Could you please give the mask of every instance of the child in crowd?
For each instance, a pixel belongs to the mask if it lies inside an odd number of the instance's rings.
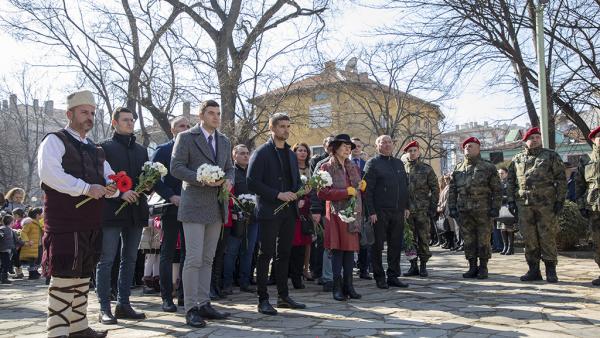
[[[145,255],[144,275],[143,279],[144,283],[144,288],[143,293],[146,294],[160,293],[159,270],[160,257],[161,235],[160,225],[161,227],[160,217],[153,217],[148,220],[148,226],[143,229],[142,236],[139,247]]]
[[[42,231],[40,222],[43,216],[43,209],[39,207],[30,209],[28,213],[28,217],[22,220],[21,238],[25,244],[21,249],[20,256],[21,261],[27,262],[29,266],[28,270],[29,272],[29,280],[39,279],[41,275],[38,271],[38,265],[39,247],[41,240]]]
[[[13,217],[9,215],[4,215],[1,217],[0,230],[0,284],[11,284],[8,278],[8,274],[11,266],[11,252],[16,248],[17,242],[17,237],[16,233],[12,230],[10,226],[13,221]]]
[[[13,221],[11,226],[13,230],[15,230],[20,238],[20,233],[22,229],[22,221],[25,217],[25,209],[17,208],[12,210]],[[15,269],[15,275],[14,279],[21,279],[25,277],[22,271],[21,266],[20,254],[21,248],[17,248],[13,250],[12,257],[12,262]]]

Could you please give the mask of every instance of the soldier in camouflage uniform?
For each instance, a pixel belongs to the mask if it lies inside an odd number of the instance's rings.
[[[575,177],[576,181],[576,194],[581,212],[584,217],[588,218],[592,232],[593,239],[596,245],[595,254],[595,261],[600,268],[600,133],[600,126],[589,133],[589,138],[593,143],[593,147],[588,160],[581,160]],[[594,286],[600,286],[600,277],[591,281]]]
[[[431,256],[429,248],[429,243],[431,220],[437,211],[437,205],[439,198],[439,187],[437,181],[437,177],[432,167],[420,160],[420,151],[418,141],[412,141],[403,148],[406,159],[404,163],[409,182],[409,205],[410,215],[407,221],[413,232],[414,242],[417,252],[417,256],[420,262],[420,268],[417,264],[417,258],[410,260],[411,267],[403,276],[416,276],[427,277],[428,275],[426,264]]]
[[[457,164],[452,174],[449,190],[448,206],[450,216],[459,221],[464,239],[464,247],[465,255],[469,263],[469,270],[463,274],[463,278],[471,278],[486,279],[488,275],[487,263],[491,256],[491,247],[490,243],[492,226],[492,220],[499,215],[502,199],[500,180],[495,165],[481,158],[480,153],[480,141],[473,136],[464,141],[462,145],[464,150],[465,160]],[[479,257],[479,266],[476,264]]]
[[[509,168],[507,191],[509,208],[513,214],[518,214],[519,223],[525,242],[525,256],[530,270],[521,277],[521,281],[531,281],[542,280],[540,269],[540,258],[544,261],[546,269],[546,279],[550,284],[559,281],[556,274],[557,254],[556,238],[558,231],[557,217],[563,208],[567,190],[565,170],[562,159],[556,152],[548,149],[542,148],[541,137],[539,128],[531,128],[524,136],[525,147],[523,151],[514,156]]]

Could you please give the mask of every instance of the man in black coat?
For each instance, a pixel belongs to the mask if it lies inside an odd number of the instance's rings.
[[[374,228],[375,242],[372,247],[372,261],[374,277],[378,288],[386,289],[390,286],[401,287],[407,287],[408,285],[400,281],[400,257],[403,238],[404,220],[408,215],[408,181],[403,162],[392,155],[393,145],[391,137],[387,135],[377,137],[376,143],[378,155],[368,161],[365,166],[365,179],[367,183],[366,194],[366,206],[369,216]],[[386,283],[386,273],[383,269],[382,260],[382,250],[387,239],[387,258],[388,266]]]
[[[162,310],[166,312],[176,312],[177,308],[173,302],[172,265],[176,250],[177,237],[181,236],[181,241],[180,258],[178,263],[183,266],[185,254],[185,243],[182,223],[177,220],[178,209],[181,197],[181,190],[182,182],[171,175],[170,170],[171,157],[173,149],[175,137],[181,132],[190,129],[190,124],[187,118],[182,116],[174,118],[171,122],[171,131],[173,134],[173,139],[168,142],[158,146],[153,156],[152,161],[162,163],[165,167],[169,169],[169,173],[156,183],[155,190],[164,200],[172,204],[165,209],[161,218],[161,224],[163,235],[161,244],[159,269],[161,296],[163,302],[162,306]],[[179,304],[182,305],[183,301],[183,287],[180,285],[178,292]]]
[[[104,324],[117,324],[117,318],[132,319],[144,319],[146,314],[135,311],[131,306],[129,300],[139,244],[141,239],[142,228],[148,224],[149,212],[145,195],[131,190],[121,194],[119,198],[107,200],[102,221],[102,250],[96,273],[96,291],[100,305],[100,315],[99,321]],[[112,115],[112,125],[115,130],[112,138],[100,143],[106,155],[106,159],[115,172],[124,171],[133,180],[134,188],[138,183],[138,178],[142,170],[143,164],[148,161],[148,154],[146,149],[135,142],[134,125],[138,115],[126,108],[117,108]],[[119,238],[122,244],[118,282],[117,306],[113,317],[110,305],[110,287],[111,271],[119,246]],[[129,203],[116,216],[115,213],[124,201]]]
[[[276,281],[278,292],[278,299],[277,306],[298,309],[305,308],[304,304],[297,303],[289,297],[287,282],[291,250],[295,223],[298,213],[295,192],[299,190],[302,184],[295,154],[286,142],[289,136],[290,120],[286,114],[274,114],[269,121],[269,126],[271,133],[271,138],[254,152],[250,160],[247,176],[247,181],[249,189],[257,194],[256,218],[259,225],[259,237],[260,247],[257,265],[257,284],[259,301],[258,310],[262,314],[276,315],[277,311],[270,305],[267,287],[269,261],[275,256]],[[275,215],[274,210],[284,202],[289,202],[288,206]]]

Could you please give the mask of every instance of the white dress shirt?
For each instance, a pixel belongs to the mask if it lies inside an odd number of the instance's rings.
[[[66,173],[62,165],[62,158],[65,153],[65,148],[64,144],[60,138],[53,134],[49,134],[42,142],[39,147],[37,157],[38,172],[41,182],[55,190],[75,197],[77,196],[86,195],[90,188],[90,184],[78,178]],[[88,143],[87,138],[81,138],[79,133],[69,127],[66,127],[67,132],[84,144]],[[108,176],[115,174],[107,161],[104,161],[104,178],[108,184]],[[118,197],[118,190],[114,195]]]
[[[211,136],[212,136],[212,139],[211,144],[213,148],[215,151],[216,153],[216,147],[215,132],[210,133],[201,126],[200,127],[204,135],[207,142],[208,144],[208,137]]]

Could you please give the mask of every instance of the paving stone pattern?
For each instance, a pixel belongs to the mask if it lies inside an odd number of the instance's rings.
[[[464,280],[461,275],[467,265],[463,255],[434,248],[429,270],[430,278],[404,278],[411,286],[407,289],[378,290],[372,281],[355,279],[356,290],[364,296],[360,301],[334,302],[330,293],[321,293],[321,287],[312,282],[307,282],[307,289],[290,291],[294,298],[307,304],[307,309],[302,311],[281,309],[278,316],[266,316],[256,312],[256,299],[253,295],[236,293],[226,300],[212,303],[218,308],[233,313],[229,320],[221,321],[210,321],[205,329],[187,328],[182,308],[175,314],[160,312],[160,296],[141,296],[141,289],[133,290],[132,303],[135,307],[146,312],[148,319],[140,322],[120,320],[118,325],[106,326],[97,323],[98,305],[95,294],[90,293],[90,322],[93,327],[110,329],[109,338],[196,337],[375,337],[389,336],[410,337],[600,337],[600,289],[589,284],[600,272],[593,260],[560,256],[558,271],[560,282],[552,285],[544,282],[522,283],[518,279],[527,269],[522,252],[512,256],[494,255],[489,265],[491,277],[487,280]],[[45,337],[46,287],[42,280],[34,281],[22,280],[8,286],[0,285],[0,337]],[[406,272],[408,263],[403,259],[402,268]],[[275,287],[269,287],[272,295],[276,294]]]

